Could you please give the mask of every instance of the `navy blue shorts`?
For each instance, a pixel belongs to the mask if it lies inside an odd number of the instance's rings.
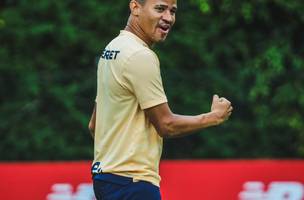
[[[97,200],[161,200],[160,189],[156,186],[151,183],[145,181],[133,182],[132,178],[125,177],[107,173],[103,173],[105,174],[100,174],[94,175],[93,180],[94,192]]]

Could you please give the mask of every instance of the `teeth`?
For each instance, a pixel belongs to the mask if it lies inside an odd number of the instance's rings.
[[[165,30],[165,31],[169,29],[169,27],[161,27],[161,29]]]
[[[161,28],[165,30],[168,30],[169,28],[169,26],[165,25],[160,25],[160,29]]]

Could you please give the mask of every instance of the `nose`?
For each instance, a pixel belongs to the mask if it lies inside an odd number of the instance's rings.
[[[170,10],[167,10],[167,11],[163,13],[162,19],[166,22],[172,24],[174,20],[174,16],[171,14]]]

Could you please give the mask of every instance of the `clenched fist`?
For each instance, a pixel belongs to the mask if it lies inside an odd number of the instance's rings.
[[[214,114],[216,118],[217,124],[219,124],[227,120],[231,114],[233,109],[232,105],[231,107],[231,102],[227,100],[227,99],[223,97],[219,98],[219,96],[218,95],[214,95],[211,107],[211,112],[214,113]]]

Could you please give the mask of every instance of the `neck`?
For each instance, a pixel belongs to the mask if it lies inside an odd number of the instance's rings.
[[[130,32],[134,34],[142,40],[151,48],[153,44],[153,41],[149,40],[148,38],[142,29],[139,25],[135,20],[134,17],[130,16],[127,24],[125,28],[125,30]]]

